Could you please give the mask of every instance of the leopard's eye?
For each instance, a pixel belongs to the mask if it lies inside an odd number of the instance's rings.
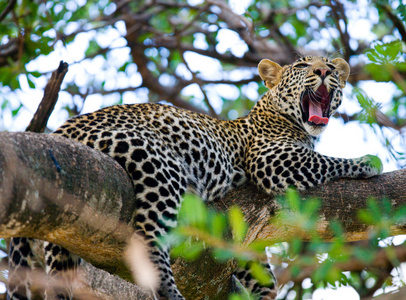
[[[332,64],[326,64],[331,70],[335,70],[337,68]]]
[[[294,68],[303,69],[309,67],[309,64],[305,63],[299,63],[295,65],[294,64]]]

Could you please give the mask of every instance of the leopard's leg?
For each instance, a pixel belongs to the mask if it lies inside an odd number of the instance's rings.
[[[242,289],[245,289],[253,295],[256,296],[256,299],[263,300],[272,300],[276,298],[278,291],[278,287],[276,278],[269,264],[270,263],[261,263],[270,276],[269,282],[265,283],[260,283],[252,274],[250,267],[251,262],[247,262],[245,266],[237,269],[233,275],[233,290],[242,293]]]
[[[294,186],[301,190],[325,183],[335,178],[347,177],[350,178],[365,178],[377,175],[382,173],[382,164],[379,158],[375,156],[368,155],[358,158],[350,159],[329,157],[316,152],[309,148],[295,144],[281,143],[269,143],[266,147],[250,149],[247,159],[247,172],[252,181],[262,189],[268,193],[281,192],[285,190],[290,186]]]
[[[48,242],[44,242],[45,252],[45,258],[47,278],[45,293],[45,300],[52,300],[56,299],[61,300],[73,299],[73,289],[72,285],[77,275],[77,268],[80,263],[80,258],[62,247]]]
[[[184,299],[176,285],[170,264],[169,250],[167,246],[161,244],[160,238],[166,236],[168,231],[177,226],[177,216],[183,195],[186,191],[187,187],[186,171],[180,158],[158,138],[149,140],[140,133],[138,137],[125,138],[126,133],[121,133],[120,146],[131,150],[126,153],[121,153],[112,151],[108,153],[124,167],[132,180],[136,197],[135,226],[137,232],[143,236],[149,245],[151,259],[159,273],[160,281],[157,293],[162,297],[169,299]],[[150,132],[149,137],[154,134]],[[127,147],[124,143],[129,143]]]
[[[165,237],[170,229],[176,226],[177,208],[181,198],[180,193],[177,193],[179,197],[166,196],[151,202],[154,193],[150,192],[145,195],[138,195],[138,205],[136,219],[137,220],[136,227],[137,232],[144,236],[149,246],[150,259],[158,272],[159,276],[158,290],[154,292],[164,299],[179,300],[184,299],[177,287],[174,278],[170,263],[169,248],[159,239]],[[166,195],[165,186],[160,189]],[[172,189],[173,193],[177,191]],[[173,204],[168,205],[169,202]]]
[[[30,300],[32,295],[31,290],[31,278],[33,266],[34,256],[31,245],[34,239],[26,238],[12,238],[10,242],[9,259],[9,268],[7,290],[7,299],[14,300]]]

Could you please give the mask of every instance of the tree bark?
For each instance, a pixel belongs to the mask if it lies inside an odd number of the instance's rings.
[[[128,281],[132,281],[131,273],[123,258],[127,240],[133,235],[135,204],[135,198],[130,179],[122,168],[111,158],[77,142],[59,137],[42,134],[26,133],[0,133],[0,237],[28,237],[45,240],[58,244],[78,255],[96,267],[118,276]],[[348,240],[353,241],[367,238],[369,227],[358,221],[356,211],[366,207],[367,199],[372,196],[378,199],[389,198],[394,209],[400,205],[406,204],[406,170],[399,170],[368,179],[358,180],[340,179],[301,194],[304,199],[318,197],[322,202],[320,213],[319,234],[328,241],[332,236],[329,230],[329,221],[336,219],[342,222]],[[306,240],[306,234],[299,229],[286,226],[280,228],[268,222],[278,211],[280,207],[275,198],[258,191],[251,183],[230,192],[223,200],[209,204],[217,209],[226,210],[234,204],[242,208],[250,227],[245,243],[249,243],[257,239],[266,239],[281,241],[293,235],[299,235]],[[224,295],[229,289],[230,276],[234,268],[234,263],[220,265],[209,259],[207,253],[197,261],[188,262],[178,259],[173,267],[179,288],[187,298],[200,299],[207,295],[211,299]],[[393,228],[393,234],[402,234],[406,232],[406,228],[400,225]]]
[[[60,245],[77,254],[94,265],[129,280],[131,276],[122,260],[122,253],[128,239],[131,235],[135,201],[132,190],[132,185],[127,175],[113,159],[86,146],[61,137],[32,133],[0,133],[1,152],[0,157],[0,237],[30,237],[49,241]]]
[[[53,72],[51,77],[48,82],[44,90],[44,94],[40,104],[30,123],[26,129],[26,131],[33,132],[44,132],[49,118],[53,110],[58,99],[61,84],[68,70],[68,65],[66,62],[60,61],[59,67]]]

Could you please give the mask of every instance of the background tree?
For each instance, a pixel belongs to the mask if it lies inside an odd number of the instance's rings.
[[[255,68],[262,58],[269,58],[281,64],[290,63],[300,55],[310,54],[343,56],[350,63],[352,71],[346,95],[359,103],[360,111],[350,114],[344,109],[335,115],[344,122],[366,123],[379,138],[387,150],[388,156],[400,167],[405,166],[406,86],[405,46],[406,42],[406,7],[402,1],[372,1],[364,3],[353,1],[245,1],[168,1],[11,1],[0,3],[0,81],[1,129],[6,130],[24,130],[41,98],[41,91],[45,86],[47,74],[55,69],[61,59],[69,63],[70,69],[65,78],[59,100],[48,124],[48,131],[53,130],[68,117],[83,112],[118,103],[165,102],[225,119],[245,115],[265,90]],[[367,92],[356,90],[370,81],[389,83],[378,87],[387,89],[391,96],[384,106],[369,97]],[[368,276],[359,271],[359,291],[372,291],[366,284]],[[385,271],[378,282],[388,277]]]

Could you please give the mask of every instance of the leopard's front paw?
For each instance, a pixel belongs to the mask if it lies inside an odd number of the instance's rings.
[[[361,173],[360,176],[366,178],[378,175],[382,173],[383,169],[383,165],[381,160],[379,157],[372,155],[366,155],[360,158]]]

